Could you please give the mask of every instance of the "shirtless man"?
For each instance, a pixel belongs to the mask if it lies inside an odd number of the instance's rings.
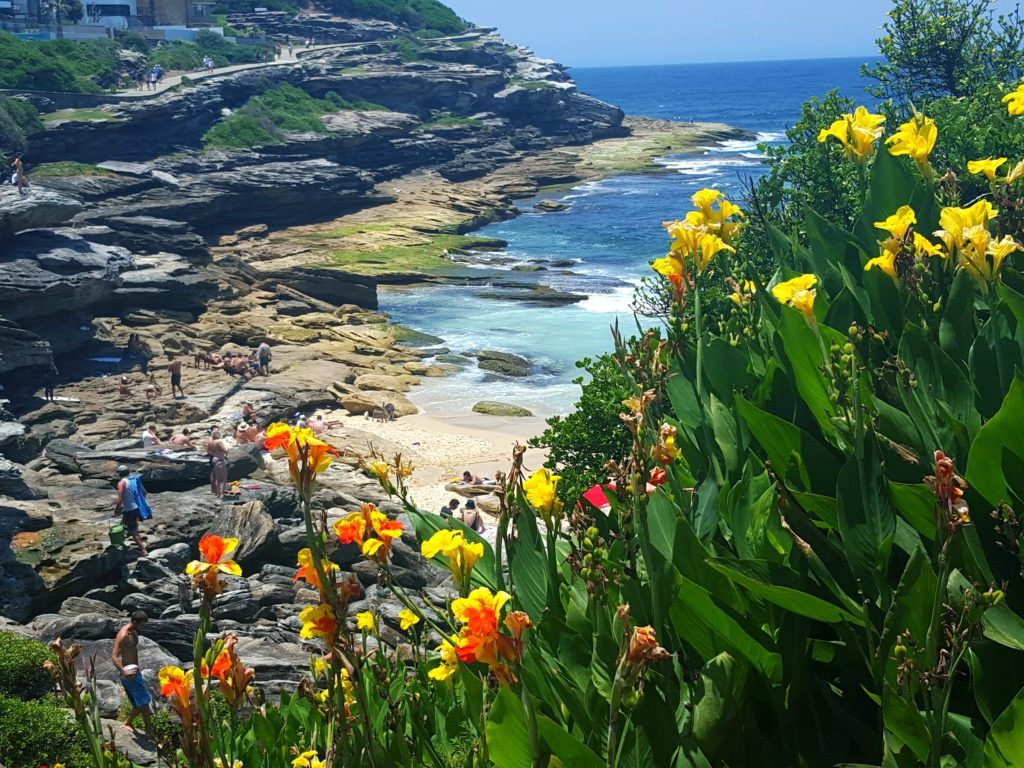
[[[180,448],[191,450],[195,448],[190,436],[190,430],[187,428],[182,428],[181,431],[172,435],[169,440],[170,445]]]
[[[254,406],[251,402],[247,401],[243,403],[241,414],[244,420],[248,422],[249,421],[255,422],[254,416],[259,413],[259,409]]]
[[[24,175],[24,167],[21,153],[17,153],[11,166],[16,175],[19,194],[27,194],[24,189],[27,185]]]
[[[213,429],[206,449],[210,460],[211,471],[210,476],[211,490],[214,496],[223,499],[227,480],[227,472],[228,468],[227,459],[228,450],[221,438],[219,430]]]
[[[182,399],[186,397],[181,385],[182,367],[182,362],[174,357],[174,353],[168,353],[168,370],[170,374],[170,378],[172,398],[176,398],[175,391],[180,391]]]
[[[138,653],[139,633],[149,619],[145,611],[137,610],[131,614],[129,623],[122,627],[116,636],[112,651],[112,662],[120,674],[120,680],[132,707],[124,723],[128,728],[134,730],[134,720],[141,714],[144,720],[147,738],[154,739],[154,734],[151,719],[151,697],[144,681],[139,664]]]
[[[118,388],[119,396],[124,397],[131,395],[131,389],[128,377],[126,376],[122,376]]]

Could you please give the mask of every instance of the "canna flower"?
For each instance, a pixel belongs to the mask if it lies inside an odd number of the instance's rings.
[[[467,597],[454,600],[451,607],[453,614],[458,621],[465,625],[460,632],[460,641],[456,650],[459,659],[467,663],[478,661],[492,666],[499,663],[499,621],[503,606],[511,599],[510,595],[502,591],[493,594],[489,589],[483,587],[473,590]]]
[[[208,665],[206,659],[202,660],[201,672],[204,679],[215,677],[219,683],[219,689],[230,707],[234,708],[248,689],[255,675],[253,668],[246,668],[239,659],[235,650],[237,639],[236,635],[229,635],[222,650],[218,653],[211,669]]]
[[[341,544],[356,544],[361,550],[366,527],[366,518],[362,512],[354,512],[341,519],[335,521],[333,528]]]
[[[377,620],[374,614],[369,611],[364,611],[356,614],[356,626],[359,631],[365,634],[375,634],[377,629]]]
[[[1003,164],[1007,162],[1007,158],[994,158],[990,157],[983,160],[968,161],[967,168],[969,173],[975,175],[984,174],[991,184],[996,181],[996,175],[998,170]]]
[[[457,672],[458,666],[458,656],[456,651],[459,641],[458,635],[453,635],[448,639],[442,640],[441,644],[434,649],[440,653],[440,664],[436,667],[431,668],[428,673],[429,678],[436,681],[444,681],[450,678]]]
[[[1008,111],[1010,115],[1017,116],[1024,115],[1024,82],[1016,88],[1016,90],[1003,97],[1002,102],[1007,104]]]
[[[310,750],[302,753],[292,761],[292,768],[327,768],[327,764],[321,760],[315,750]]]
[[[239,540],[235,538],[224,538],[211,534],[206,534],[200,540],[198,546],[202,560],[189,562],[186,566],[185,573],[193,577],[193,583],[211,598],[223,588],[217,573],[224,573],[235,576],[242,576],[242,570],[238,563],[228,557],[237,548]]]
[[[739,307],[742,307],[750,302],[757,290],[756,285],[752,280],[744,279],[738,282],[730,280],[726,281],[734,287],[734,291],[729,297],[731,301]]]
[[[556,492],[560,476],[554,475],[546,468],[541,468],[532,473],[522,486],[528,502],[543,519],[548,526],[552,527],[560,520],[563,504],[557,497]]]
[[[667,473],[662,467],[657,467],[652,469],[649,476],[648,483],[653,486],[659,486],[664,484],[667,480]]]
[[[419,623],[420,623],[421,619],[419,615],[410,609],[406,608],[399,612],[400,627],[402,631],[407,631]]]
[[[897,279],[897,273],[895,263],[895,255],[891,250],[883,249],[879,256],[871,259],[867,262],[864,268],[865,273],[873,268],[877,268],[893,279]]]
[[[1010,185],[1015,183],[1024,177],[1024,159],[1015,165],[1008,173],[1004,181],[1005,184]]]
[[[676,444],[677,430],[673,425],[665,423],[659,428],[658,437],[658,442],[651,450],[652,458],[660,463],[667,466],[681,454]]]
[[[299,551],[297,558],[298,570],[293,578],[293,582],[302,579],[319,590],[322,594],[326,594],[325,586],[320,583],[319,575],[315,566],[312,552],[308,547]],[[327,559],[322,559],[321,564],[324,573],[330,578],[331,572],[340,570],[338,565]]]
[[[935,233],[943,242],[949,253],[957,257],[959,267],[965,270],[983,286],[998,281],[1003,261],[1012,253],[1023,248],[1009,235],[998,241],[992,238],[988,226],[989,221],[998,213],[988,200],[983,199],[968,208],[947,207],[940,213],[940,230]]]
[[[731,202],[718,190],[706,188],[692,194],[691,201],[697,210],[688,213],[684,221],[692,227],[703,228],[706,232],[719,236],[724,242],[729,243],[738,231],[740,227],[739,223],[731,221],[734,216],[743,217],[742,210],[736,205]]]
[[[220,757],[214,757],[213,762],[214,768],[224,768],[225,764]],[[244,768],[244,764],[242,760],[236,759],[232,761],[231,768]]]
[[[999,213],[987,199],[981,199],[969,208],[947,207],[942,210],[939,221],[941,229],[935,232],[935,236],[940,238],[951,255],[955,255],[966,244],[964,233],[975,227],[987,227],[989,221]]]
[[[376,538],[367,538],[362,545],[362,552],[364,556],[373,559],[382,565],[387,562],[392,543],[396,538],[400,538],[404,531],[404,527],[401,522],[391,519],[371,505],[363,504],[363,513],[369,524],[369,528],[376,534]]]
[[[813,325],[815,321],[814,314],[814,301],[816,294],[817,277],[812,274],[805,274],[777,284],[772,289],[773,296],[781,303],[794,308],[801,312],[809,325]]]
[[[315,606],[310,606],[303,609],[298,616],[302,624],[300,631],[300,638],[309,639],[316,637],[323,639],[329,646],[333,645],[338,626],[337,620],[330,606],[323,604]]]
[[[462,530],[441,529],[421,544],[421,554],[428,559],[433,559],[440,555],[445,556],[448,560],[448,566],[452,573],[460,594],[464,593],[469,586],[472,571],[475,564],[484,555],[484,548],[482,542],[471,542],[466,539]]]
[[[931,177],[933,172],[928,162],[929,157],[935,146],[938,135],[937,128],[933,120],[920,114],[916,114],[913,118],[900,126],[896,133],[885,142],[890,146],[889,153],[895,156],[907,156],[914,160],[924,175]]]
[[[376,460],[367,464],[366,467],[367,471],[375,476],[382,482],[387,480],[389,475],[390,469],[389,465],[385,462],[381,460]]]
[[[671,281],[676,284],[681,283],[684,277],[684,266],[680,260],[671,253],[664,257],[657,259],[651,264],[652,269]]]
[[[626,656],[626,660],[629,664],[641,665],[668,658],[668,652],[657,643],[656,635],[654,629],[649,626],[635,628],[630,639]]]
[[[855,162],[864,163],[875,154],[875,143],[882,135],[885,116],[871,113],[863,106],[859,106],[852,114],[848,113],[832,123],[830,127],[819,132],[818,143],[824,143],[830,138],[836,138],[843,147],[847,158]]]
[[[191,704],[191,691],[193,679],[193,674],[192,670],[186,671],[174,666],[165,666],[158,672],[158,678],[160,685],[161,694],[169,699],[172,706],[184,724],[188,726],[192,721]]]
[[[314,677],[325,677],[329,670],[329,665],[325,658],[320,656],[316,656],[311,658],[311,669]]]
[[[318,439],[312,429],[304,427],[292,427],[287,424],[278,422],[268,426],[264,445],[268,451],[283,450],[287,456],[290,474],[295,485],[305,499],[312,493],[312,485],[316,475],[326,470],[332,461],[332,455],[339,455],[338,451],[328,444]]]

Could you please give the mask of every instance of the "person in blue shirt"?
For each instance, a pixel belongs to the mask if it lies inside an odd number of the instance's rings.
[[[152,514],[151,510],[146,499],[146,491],[139,477],[132,474],[127,466],[121,464],[118,468],[119,480],[117,486],[117,499],[115,507],[114,516],[120,514],[125,531],[130,534],[138,547],[142,557],[148,557],[148,552],[143,542],[140,532],[140,522],[151,518]]]

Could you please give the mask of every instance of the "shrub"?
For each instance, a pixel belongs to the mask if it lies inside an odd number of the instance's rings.
[[[0,632],[0,693],[25,698],[37,698],[45,695],[54,688],[50,673],[43,668],[44,662],[52,660],[52,655],[43,643],[4,632]]]
[[[23,152],[27,149],[30,136],[43,128],[43,124],[35,107],[29,102],[15,98],[0,99],[0,156],[10,152]]]
[[[604,482],[609,475],[605,465],[609,460],[620,458],[628,453],[631,437],[621,420],[622,401],[632,394],[630,385],[613,354],[606,354],[594,359],[587,358],[575,364],[587,375],[576,378],[574,383],[582,385],[580,397],[571,413],[566,416],[554,416],[548,419],[545,431],[530,441],[531,446],[548,448],[548,464],[563,477],[558,489],[561,497],[571,503],[592,485]]]
[[[16,698],[0,695],[0,762],[7,768],[34,768],[59,762],[70,768],[91,768],[92,762],[85,737],[71,720],[68,712],[51,698],[24,701]]]
[[[204,147],[211,149],[244,149],[280,143],[280,139],[263,125],[258,119],[250,115],[236,113],[221,120],[208,131],[203,137]]]

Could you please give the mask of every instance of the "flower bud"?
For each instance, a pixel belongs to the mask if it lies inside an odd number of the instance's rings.
[[[596,538],[599,534],[599,529],[595,526],[591,526],[586,529],[585,536],[592,538],[590,539]]]

